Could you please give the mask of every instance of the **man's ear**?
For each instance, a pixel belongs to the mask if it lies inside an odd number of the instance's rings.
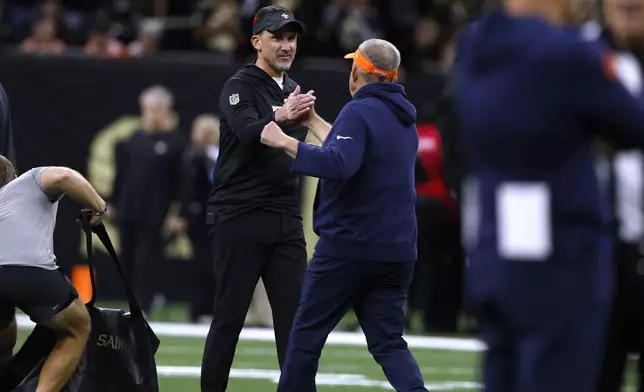
[[[353,82],[355,83],[357,82],[359,77],[359,73],[357,67],[354,65],[351,70],[351,77]]]
[[[261,51],[261,41],[258,35],[253,35],[251,38],[251,43],[255,50],[259,51],[260,49]]]

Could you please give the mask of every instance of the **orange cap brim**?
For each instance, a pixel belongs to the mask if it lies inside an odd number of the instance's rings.
[[[371,74],[387,79],[395,81],[397,78],[398,70],[390,71],[380,69],[376,67],[363,55],[361,53],[360,48],[353,53],[350,53],[344,56],[345,59],[352,59],[357,67],[367,73]]]

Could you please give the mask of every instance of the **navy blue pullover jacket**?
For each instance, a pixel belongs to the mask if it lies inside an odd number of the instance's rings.
[[[416,108],[407,100],[403,86],[391,83],[372,83],[360,88],[338,116],[322,147],[300,143],[293,167],[294,172],[320,178],[314,208],[314,230],[320,237],[316,247],[316,252],[323,255],[346,259],[372,261],[414,261],[416,257],[417,230],[415,212],[415,163],[418,144],[418,136],[416,128]]]
[[[499,10],[467,30],[459,43],[456,74],[463,153],[467,161],[469,180],[464,188],[464,231],[470,251],[472,265],[476,262],[488,263],[503,260],[561,261],[569,263],[586,263],[609,245],[610,227],[606,196],[601,191],[595,170],[595,141],[599,135],[621,148],[644,148],[644,106],[631,96],[612,73],[607,58],[586,42],[537,18],[512,17]],[[523,224],[515,225],[513,221],[524,219]],[[514,208],[507,206],[518,201]]]

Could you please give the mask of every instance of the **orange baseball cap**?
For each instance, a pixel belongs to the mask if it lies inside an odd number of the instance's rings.
[[[372,74],[378,76],[387,80],[395,81],[397,79],[398,71],[398,67],[392,71],[385,70],[377,67],[369,60],[365,57],[358,48],[354,53],[350,53],[344,56],[345,59],[352,59],[358,68],[367,73]]]

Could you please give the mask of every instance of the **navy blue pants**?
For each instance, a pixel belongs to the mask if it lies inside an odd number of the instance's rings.
[[[473,309],[478,318],[481,336],[487,346],[483,363],[484,392],[594,392],[604,350],[604,339],[610,308],[612,267],[608,257],[599,257],[595,254],[575,260],[553,260],[545,262],[517,262],[472,258],[468,273],[468,289]]]
[[[369,351],[384,371],[385,375],[395,390],[401,392],[426,391],[420,370],[403,337],[404,305],[414,269],[414,262],[381,262],[344,260],[314,255],[305,274],[300,303],[291,332],[285,364],[282,369],[278,392],[316,392],[315,378],[322,349],[329,334],[348,311],[353,308],[365,334]]]

